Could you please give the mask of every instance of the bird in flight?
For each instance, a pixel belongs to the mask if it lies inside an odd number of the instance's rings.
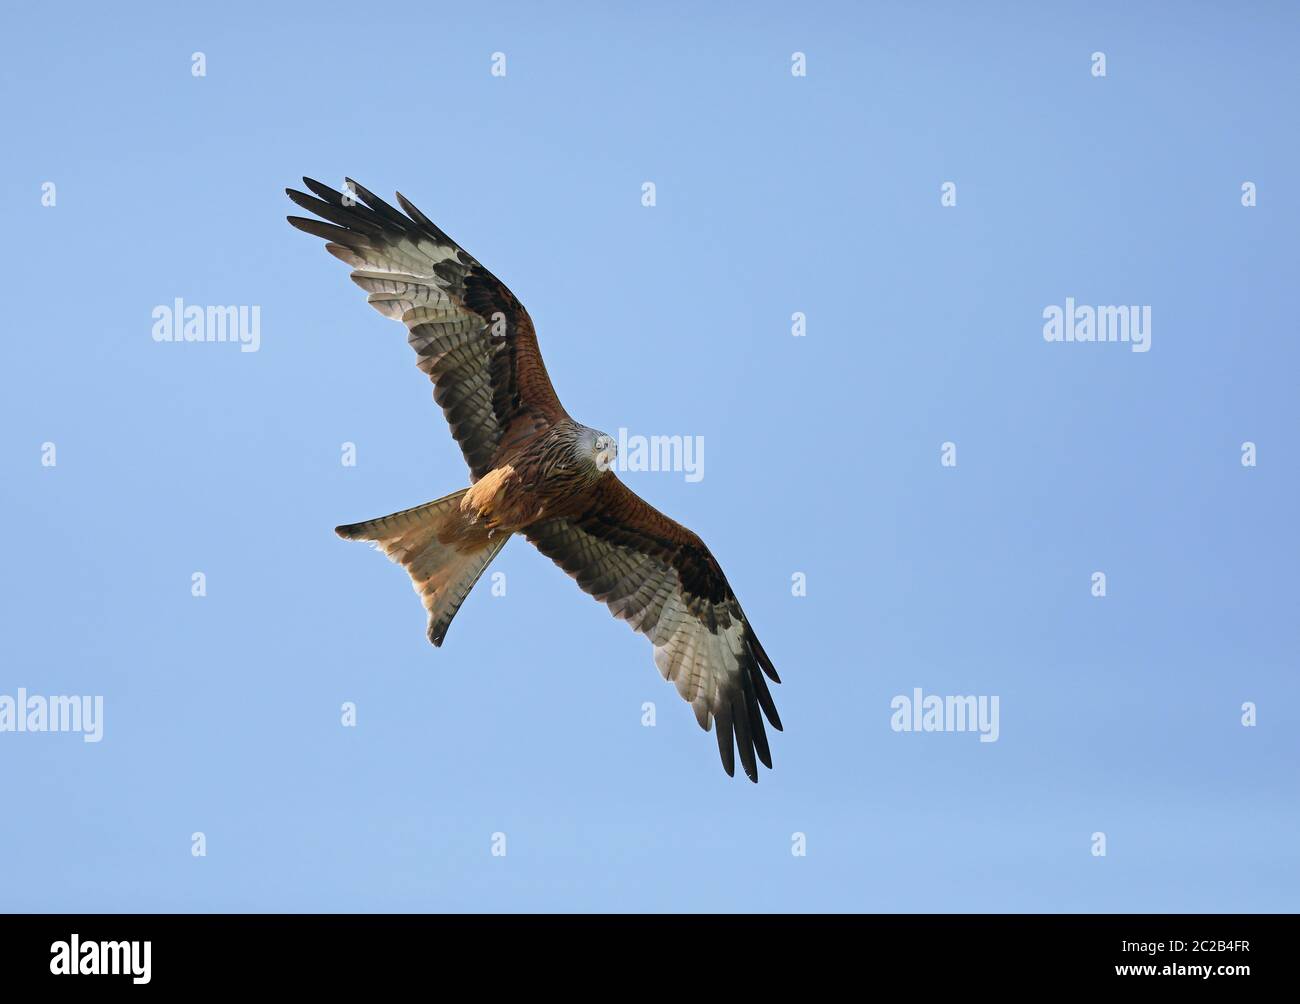
[[[783,728],[764,677],[781,682],[714,557],[696,534],[656,510],[623,484],[611,469],[618,448],[613,437],[572,420],[561,404],[545,370],[531,318],[512,292],[398,192],[402,213],[348,178],[346,194],[304,177],[311,195],[287,188],[291,200],[321,219],[288,216],[293,227],[326,240],[325,250],[352,267],[351,277],[377,311],[406,325],[410,344],[470,468],[470,487],[414,508],[335,529],[345,539],[373,541],[406,569],[428,612],[427,638],[439,647],[461,603],[512,534],[521,534],[613,613],[651,641],[657,668],[691,706],[701,728],[715,730],[723,767],[733,777],[736,750],[747,778],[758,782],[757,762],[773,766],[764,722]]]

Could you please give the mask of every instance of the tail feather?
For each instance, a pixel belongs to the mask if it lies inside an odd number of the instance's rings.
[[[428,638],[436,646],[440,646],[452,620],[473,586],[510,537],[508,533],[493,533],[461,512],[460,503],[468,488],[429,503],[365,522],[337,527],[335,532],[345,539],[375,541],[390,559],[405,567],[428,613]]]

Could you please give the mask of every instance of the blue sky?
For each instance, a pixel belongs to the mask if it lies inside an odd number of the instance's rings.
[[[0,910],[1142,910],[1295,910],[1299,904],[1296,447],[1297,11],[1292,4],[1006,4],[981,12],[961,4],[692,5],[395,4],[358,16],[346,5],[224,4],[209,8],[44,6],[11,12],[2,47],[7,364],[0,379],[0,507],[10,532],[0,589],[0,694],[102,695],[104,736],[1,733]],[[507,595],[478,586],[437,651],[403,572],[331,530],[463,488],[467,471],[397,326],[368,308],[341,264],[283,222],[301,174],[406,195],[508,284],[531,311],[557,391],[578,420],[615,433],[704,437],[705,474],[626,473],[632,487],[710,543],[782,675],[774,767],[756,787],[721,772],[715,746],[652,666],[651,649],[519,539],[499,556]],[[260,349],[153,341],[151,311],[176,300],[260,309]],[[891,730],[891,699],[914,692],[999,697],[1000,737]],[[1044,341],[1043,310],[1076,303],[1151,307],[1152,347]]]

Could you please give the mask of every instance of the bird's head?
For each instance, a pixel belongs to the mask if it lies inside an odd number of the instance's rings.
[[[602,473],[613,468],[617,455],[617,443],[612,436],[594,429],[584,428],[579,447],[581,460],[594,466],[598,472]]]

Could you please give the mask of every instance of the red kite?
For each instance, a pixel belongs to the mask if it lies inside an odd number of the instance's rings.
[[[750,781],[758,781],[756,760],[773,765],[762,716],[778,731],[782,726],[763,675],[780,680],[714,557],[696,534],[657,511],[619,481],[610,468],[617,454],[614,438],[571,420],[551,386],[529,315],[509,289],[398,193],[402,213],[349,179],[346,194],[304,177],[315,197],[289,189],[290,199],[325,221],[289,216],[292,226],[327,240],[326,250],[353,268],[351,279],[368,292],[368,302],[385,316],[401,321],[469,466],[471,486],[440,499],[381,518],[336,528],[345,539],[374,541],[407,570],[428,612],[428,638],[437,647],[469,591],[512,534],[521,533],[615,615],[652,641],[656,666],[691,706],[702,729],[714,725],[724,770],[734,776],[734,748]]]

